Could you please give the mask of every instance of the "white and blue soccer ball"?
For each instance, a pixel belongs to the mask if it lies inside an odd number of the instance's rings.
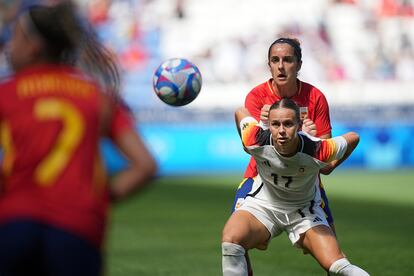
[[[174,106],[182,106],[190,103],[197,97],[201,89],[202,83],[202,77],[200,71],[194,64],[187,60],[182,58],[173,58],[165,61],[158,67],[153,76],[153,87],[156,94],[164,103]]]

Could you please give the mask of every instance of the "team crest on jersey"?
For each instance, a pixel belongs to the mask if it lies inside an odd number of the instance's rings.
[[[300,167],[298,170],[300,174],[306,173],[305,172],[305,167]]]
[[[301,120],[303,120],[307,118],[308,118],[308,107],[304,106],[306,107],[300,107],[300,114]]]
[[[238,198],[235,206],[235,210],[236,210],[242,205],[245,200],[244,198]]]

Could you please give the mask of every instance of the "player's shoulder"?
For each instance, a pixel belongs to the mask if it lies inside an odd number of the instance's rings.
[[[269,89],[269,80],[254,86],[249,93],[250,94],[259,94],[268,93]]]
[[[0,86],[7,85],[8,85],[14,81],[14,79],[13,75],[9,74],[5,75],[0,75]]]
[[[240,127],[242,134],[242,135],[243,144],[248,147],[253,146],[255,147],[269,145],[271,144],[271,139],[270,130],[268,129],[263,129],[261,125],[257,122],[257,120],[252,117],[246,117],[240,121]]]
[[[301,152],[323,162],[327,162],[331,161],[339,156],[344,153],[347,147],[347,142],[343,136],[338,136],[326,139],[322,139],[314,137],[302,132],[299,133],[299,134],[303,142],[302,148]]]
[[[299,132],[298,134],[302,141],[302,148],[301,152],[305,154],[309,155],[313,157],[315,156],[321,145],[322,141],[321,139],[313,136],[311,136],[303,132]]]
[[[12,89],[15,85],[15,77],[12,75],[8,75],[6,76],[1,76],[0,79],[0,95],[2,95],[7,98],[6,94],[14,89]]]
[[[260,128],[256,128],[256,132],[252,133],[249,140],[244,140],[244,145],[250,149],[248,150],[252,150],[272,145],[270,130],[264,130]]]
[[[309,83],[302,81],[300,81],[302,89],[301,89],[303,93],[309,94],[313,96],[324,96],[323,92],[317,87]]]
[[[256,138],[257,140],[258,145],[263,146],[267,146],[272,145],[271,136],[270,130],[268,129],[264,129],[258,133]]]

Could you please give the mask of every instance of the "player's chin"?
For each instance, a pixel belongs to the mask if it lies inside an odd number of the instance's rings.
[[[286,138],[278,138],[276,141],[279,146],[284,146],[288,144],[289,140]]]

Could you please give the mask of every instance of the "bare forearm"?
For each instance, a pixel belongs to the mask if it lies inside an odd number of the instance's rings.
[[[333,170],[346,160],[351,154],[359,143],[359,135],[354,132],[350,132],[343,135],[347,142],[347,147],[346,151],[341,159],[335,160],[329,163],[327,166],[320,170],[320,173],[326,175],[330,174]]]
[[[135,192],[143,188],[154,176],[157,170],[156,166],[154,162],[149,162],[151,163],[145,165],[145,167],[135,168],[137,167],[130,167],[122,171],[115,176],[112,180],[110,186],[110,194],[112,201],[116,202],[124,199]]]
[[[115,141],[119,148],[125,155],[129,162],[129,166],[117,174],[112,180],[110,188],[111,198],[115,201],[121,200],[144,186],[153,177],[154,177],[157,171],[157,166],[156,162],[139,135],[133,131],[128,131],[117,137],[116,141]]]
[[[238,132],[240,137],[241,137],[240,123],[243,119],[243,118],[251,116],[249,112],[246,108],[242,107],[238,109],[237,109],[235,113],[235,121]]]

